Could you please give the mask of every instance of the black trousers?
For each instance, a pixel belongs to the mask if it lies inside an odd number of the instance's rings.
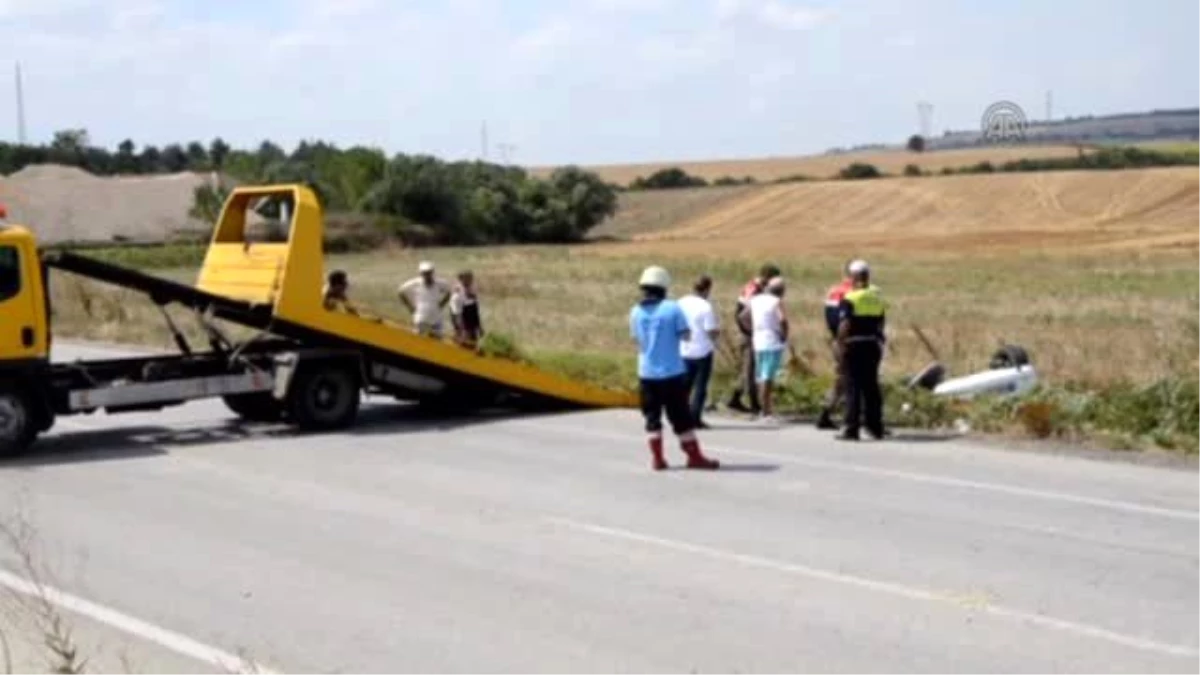
[[[845,430],[848,435],[855,435],[859,433],[860,420],[865,417],[865,425],[872,434],[881,436],[883,432],[882,407],[882,395],[879,379],[879,370],[882,357],[882,347],[877,341],[848,342],[843,356],[845,363],[846,381],[846,409]]]
[[[740,403],[744,392],[749,398],[749,409],[756,412],[761,408],[758,395],[758,388],[756,380],[756,362],[751,335],[743,335],[739,345],[739,355],[738,378],[733,391],[729,399],[730,404]]]
[[[688,384],[690,392],[690,409],[694,421],[698,425],[702,419],[704,407],[707,399],[707,393],[713,367],[713,354],[711,353],[706,356],[698,359],[684,359],[687,370]]]
[[[640,400],[642,413],[645,421],[645,430],[652,434],[661,432],[664,409],[675,434],[680,435],[693,430],[695,426],[688,404],[688,379],[686,373],[675,377],[655,380],[647,379],[640,379]]]

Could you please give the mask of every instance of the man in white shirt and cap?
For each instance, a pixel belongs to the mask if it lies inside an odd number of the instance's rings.
[[[414,330],[422,335],[428,335],[440,339],[443,334],[443,309],[449,301],[451,294],[450,286],[436,277],[433,263],[429,261],[421,261],[418,269],[419,275],[407,281],[399,287],[398,293],[402,302],[412,313]]]

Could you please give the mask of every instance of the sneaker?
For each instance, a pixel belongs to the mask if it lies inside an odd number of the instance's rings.
[[[777,425],[781,424],[781,420],[773,414],[769,415],[759,414],[756,419],[758,422],[769,425]]]

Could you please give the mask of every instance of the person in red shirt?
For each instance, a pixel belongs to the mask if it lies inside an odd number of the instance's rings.
[[[843,278],[836,284],[830,287],[827,292],[824,307],[825,320],[829,335],[831,350],[835,358],[835,383],[825,398],[825,405],[815,425],[821,429],[835,429],[839,426],[833,421],[833,411],[843,399],[846,389],[846,374],[837,341],[837,335],[839,320],[839,307],[845,294],[853,289],[853,280],[849,267],[850,261],[843,266]]]
[[[762,265],[758,276],[750,280],[741,290],[734,312],[734,322],[740,331],[738,380],[726,406],[733,410],[758,414],[761,410],[757,388],[754,353],[752,341],[752,328],[749,324],[749,312],[743,313],[743,309],[749,306],[750,298],[764,291],[769,279],[782,275],[779,267],[770,263]],[[742,401],[743,392],[749,396],[749,408]]]

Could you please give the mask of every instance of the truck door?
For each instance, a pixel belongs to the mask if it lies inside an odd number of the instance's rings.
[[[33,275],[40,274],[35,254],[31,254],[29,248],[12,239],[0,237],[0,361],[43,358],[44,336],[38,334],[46,330],[42,307],[36,291],[41,285],[32,283]]]

